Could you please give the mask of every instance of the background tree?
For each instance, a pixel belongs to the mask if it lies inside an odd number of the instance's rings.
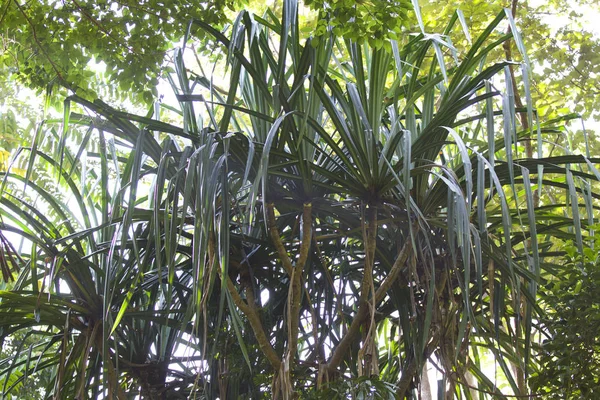
[[[565,246],[566,253],[560,267],[561,271],[554,276],[549,276],[540,289],[540,296],[543,306],[547,308],[542,321],[546,328],[542,337],[541,356],[538,369],[532,377],[532,390],[543,390],[548,392],[547,398],[552,399],[577,398],[592,399],[598,396],[600,378],[597,372],[600,365],[600,338],[598,334],[600,326],[600,304],[596,295],[600,289],[600,271],[597,251],[599,240],[597,234],[589,247],[585,247],[582,254],[573,243]]]
[[[586,23],[598,9],[598,2],[587,0],[569,2],[555,1],[534,2],[521,0],[481,2],[468,0],[462,1],[444,1],[430,0],[421,2],[425,24],[435,30],[443,25],[444,17],[453,13],[456,8],[460,8],[464,13],[466,23],[474,34],[484,29],[488,22],[504,7],[511,9],[522,32],[522,39],[532,62],[536,67],[532,71],[532,93],[534,104],[542,117],[553,118],[562,113],[577,112],[586,118],[598,116],[599,105],[596,98],[593,94],[598,92],[597,79],[598,71],[598,63],[594,61],[600,44],[599,32],[593,30],[593,24]],[[465,44],[464,39],[458,37],[455,43],[458,47]],[[519,60],[520,55],[516,53],[512,56]]]
[[[91,79],[95,73],[90,67],[91,62],[104,63],[106,67],[106,80],[114,85],[120,95],[136,96],[135,100],[152,103],[152,95],[163,72],[165,56],[173,41],[179,40],[190,18],[199,18],[218,27],[227,20],[225,13],[227,7],[241,6],[241,1],[168,1],[158,2],[154,0],[134,1],[43,0],[23,3],[15,0],[4,0],[0,9],[1,36],[3,48],[0,57],[2,80],[8,79],[13,75],[26,86],[38,89],[65,87],[85,97],[93,99],[97,97],[98,84]]]

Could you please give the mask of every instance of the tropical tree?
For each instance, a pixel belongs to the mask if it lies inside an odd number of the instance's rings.
[[[67,88],[85,97],[97,97],[96,92],[104,86],[109,86],[110,91],[117,90],[119,95],[150,104],[163,68],[163,60],[173,41],[177,41],[190,18],[202,18],[211,24],[220,25],[227,21],[226,12],[228,7],[241,6],[242,2],[217,0],[201,1],[158,1],[151,0],[131,1],[45,0],[30,2],[7,0],[0,7],[0,23],[3,28],[0,34],[4,50],[0,56],[0,75],[3,81],[12,78],[29,87],[50,92],[54,89]],[[90,63],[104,63],[106,79],[102,82],[94,81],[95,72]]]
[[[554,276],[549,275],[540,287],[540,304],[546,308],[542,321],[546,328],[543,336],[540,359],[531,379],[531,387],[537,391],[546,391],[549,399],[569,398],[592,399],[598,396],[600,359],[598,327],[600,323],[599,302],[594,294],[598,292],[600,273],[597,250],[600,240],[596,232],[594,240],[579,253],[578,248],[572,243],[565,245],[566,255],[562,258],[561,273]]]
[[[75,95],[67,98],[62,125],[48,120],[14,164],[25,168],[3,172],[0,264],[6,281],[19,272],[12,289],[0,292],[0,335],[6,339],[20,332],[36,340],[0,362],[6,394],[40,370],[53,373],[45,395],[58,398],[110,397],[183,398],[198,394],[207,398],[241,398],[357,395],[415,398],[424,385],[428,364],[440,370],[439,390],[446,398],[482,396],[529,395],[527,385],[540,309],[536,302],[538,281],[563,240],[571,239],[581,251],[594,216],[599,160],[570,153],[569,149],[550,148],[553,136],[565,134],[558,126],[573,116],[546,122],[538,121],[529,92],[530,65],[510,11],[501,11],[465,52],[459,52],[447,39],[450,32],[460,31],[471,41],[462,13],[455,12],[440,35],[427,32],[416,7],[421,32],[371,44],[338,38],[331,29],[305,40],[299,34],[297,2],[285,0],[281,15],[240,13],[226,36],[206,22],[195,20],[188,31],[202,29],[215,40],[227,66],[228,91],[218,90],[214,76],[184,66],[187,36],[175,57],[172,83],[181,107],[164,110],[182,115],[183,128],[161,122],[161,112],[139,117]],[[491,54],[513,39],[524,63],[492,60]],[[522,72],[525,106],[516,108],[510,66]],[[492,358],[508,388],[503,391],[484,363]],[[526,155],[524,141],[537,143],[537,159]],[[44,179],[53,179],[55,186],[44,186]],[[505,21],[512,30],[499,29]]]

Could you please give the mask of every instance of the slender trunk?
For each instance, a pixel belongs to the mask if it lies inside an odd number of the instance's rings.
[[[396,394],[396,399],[404,399],[408,396],[411,385],[416,374],[418,369],[416,361],[414,358],[403,368],[400,380],[397,385]]]
[[[527,113],[522,111],[519,114],[522,127],[526,133],[524,142],[526,157],[533,158],[533,148],[531,144],[532,136],[531,138],[530,125]],[[527,394],[527,389],[525,377],[525,371],[519,363],[515,363],[514,366],[519,392],[518,394],[523,395]],[[514,69],[514,65],[509,65],[510,77],[515,99],[515,106],[522,109],[523,103],[517,87]],[[522,318],[515,319],[515,333],[517,341],[522,337]],[[511,44],[513,40],[507,40],[503,45],[507,61],[511,61],[512,57]],[[520,304],[515,305],[519,314],[525,315],[527,304],[521,299]],[[511,0],[511,11],[514,19],[517,13],[518,0]],[[534,199],[534,206],[538,206],[539,200],[538,191],[533,191]],[[510,26],[507,29],[507,33],[511,34],[512,30]]]
[[[376,328],[374,323],[375,309],[375,292],[373,278],[373,274],[374,258],[376,250],[377,224],[377,207],[373,206],[368,206],[363,219],[363,238],[365,250],[365,260],[364,271],[359,302],[359,308],[365,308],[371,319],[365,320],[364,339],[363,344],[358,354],[358,372],[359,376],[369,376],[378,373],[378,361],[375,340]],[[369,303],[369,296],[372,292],[372,297]]]
[[[354,340],[359,332],[361,326],[368,315],[368,309],[365,307],[358,309],[357,313],[354,317],[348,330],[339,343],[335,348],[327,366],[327,375],[332,376],[336,374],[337,370],[348,350],[351,344]],[[398,277],[405,265],[408,258],[412,253],[412,248],[410,240],[406,240],[391,269],[382,283],[375,293],[375,305],[379,304],[384,298],[387,292]]]
[[[125,393],[119,384],[118,376],[117,376],[115,368],[113,364],[112,358],[109,351],[103,352],[104,342],[102,335],[96,335],[95,340],[95,344],[97,349],[100,354],[106,353],[106,357],[103,357],[103,363],[106,369],[107,378],[108,386],[108,398],[111,399],[115,398],[119,400],[126,399],[127,397]]]
[[[304,292],[302,280],[303,272],[308,257],[312,239],[312,203],[304,203],[302,217],[302,234],[299,251],[298,258],[294,266],[283,244],[275,222],[274,204],[270,202],[267,206],[267,222],[271,238],[274,243],[283,267],[290,276],[290,284],[287,302],[287,318],[288,346],[281,361],[272,385],[274,399],[281,395],[284,400],[294,398],[294,383],[291,375],[293,371],[298,342],[300,311]]]
[[[413,356],[404,366],[401,373],[400,379],[397,383],[396,394],[396,399],[401,400],[407,398],[410,394],[411,386],[418,373],[423,370],[424,366],[436,347],[437,347],[440,339],[439,334],[436,334],[425,348],[425,350],[422,358],[423,362],[422,366],[417,365],[416,359]]]
[[[233,300],[236,305],[246,316],[252,328],[260,348],[275,370],[278,370],[280,366],[280,361],[278,356],[271,344],[268,337],[265,332],[257,310],[255,308],[253,303],[247,303],[242,299],[230,278],[229,277],[225,277],[227,288],[232,297]]]
[[[289,327],[288,336],[289,345],[288,350],[290,363],[293,364],[297,348],[299,325],[300,311],[303,293],[302,280],[303,270],[307,260],[312,238],[312,207],[311,203],[305,203],[303,208],[302,227],[302,237],[300,247],[298,260],[293,270],[291,280],[291,284],[288,296],[288,323]]]

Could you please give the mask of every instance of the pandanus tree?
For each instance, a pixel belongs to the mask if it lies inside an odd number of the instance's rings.
[[[556,244],[571,239],[581,248],[594,218],[598,172],[592,158],[549,149],[563,121],[538,122],[529,97],[528,62],[518,35],[499,29],[509,23],[517,31],[509,11],[498,15],[464,52],[456,49],[450,38],[461,32],[471,41],[461,12],[454,13],[443,34],[420,33],[371,45],[337,37],[331,31],[306,39],[300,38],[296,1],[284,1],[281,19],[269,11],[263,18],[243,11],[225,34],[198,20],[189,29],[202,29],[214,38],[215,51],[224,53],[229,89],[220,89],[213,76],[184,66],[185,45],[176,55],[171,80],[177,96],[183,128],[160,121],[160,114],[138,117],[74,95],[66,100],[62,125],[49,121],[40,127],[30,148],[21,149],[28,168],[17,170],[19,159],[3,174],[0,260],[6,281],[18,270],[12,289],[0,292],[0,333],[16,351],[0,363],[5,393],[17,388],[38,371],[51,371],[53,381],[45,390],[49,398],[185,398],[196,395],[208,398],[293,398],[297,396],[342,396],[365,389],[364,395],[415,399],[429,364],[439,369],[439,391],[447,397],[505,397],[484,361],[492,360],[513,394],[528,395],[527,376],[535,366],[536,290],[541,273],[560,251]],[[514,40],[524,59],[521,65],[494,59],[505,42]],[[510,67],[521,71],[526,107],[516,109]],[[523,151],[525,141],[537,143],[537,157],[530,157]],[[528,122],[522,130],[517,114]]]

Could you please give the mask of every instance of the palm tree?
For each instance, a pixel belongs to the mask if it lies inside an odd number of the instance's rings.
[[[482,363],[492,358],[515,394],[525,395],[536,331],[536,288],[541,274],[566,238],[583,247],[585,228],[594,222],[596,160],[568,153],[550,157],[544,144],[562,121],[538,122],[529,99],[526,55],[522,66],[527,108],[515,109],[512,87],[502,88],[502,75],[510,78],[509,63],[488,61],[513,34],[498,33],[503,20],[515,25],[509,13],[498,15],[465,52],[460,54],[448,38],[463,25],[458,11],[449,22],[443,35],[421,33],[374,48],[328,34],[303,40],[298,30],[297,3],[285,0],[281,19],[268,12],[263,18],[242,11],[226,36],[199,20],[189,28],[205,30],[225,54],[229,81],[227,92],[217,88],[211,75],[186,69],[182,50],[176,55],[174,85],[180,105],[183,129],[151,117],[134,116],[76,96],[67,99],[61,130],[41,127],[29,151],[27,174],[3,173],[1,237],[23,237],[21,249],[2,238],[2,270],[20,270],[12,289],[0,292],[0,328],[4,339],[20,331],[37,340],[27,349],[14,342],[14,355],[0,362],[6,393],[36,371],[51,370],[54,378],[46,393],[57,398],[113,397],[186,398],[194,394],[212,398],[292,398],[301,393],[329,396],[370,386],[397,398],[414,398],[425,366],[438,368],[445,397],[471,397],[471,389],[496,397],[505,397]],[[530,130],[519,131],[515,112],[522,112],[537,129],[538,158],[523,157],[522,142],[531,138]]]

